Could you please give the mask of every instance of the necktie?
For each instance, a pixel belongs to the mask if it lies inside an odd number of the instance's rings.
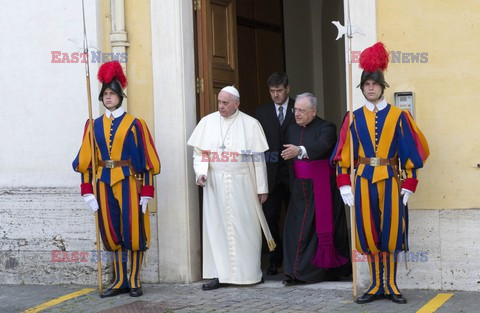
[[[278,119],[281,126],[283,122],[284,121],[284,117],[283,108],[282,106],[279,106],[278,113]]]

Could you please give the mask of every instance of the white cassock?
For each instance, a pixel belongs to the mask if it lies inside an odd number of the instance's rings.
[[[220,283],[243,284],[250,284],[257,283],[262,279],[261,261],[262,235],[258,212],[263,213],[257,194],[268,194],[266,163],[262,153],[269,149],[262,127],[257,120],[237,110],[231,117],[224,118],[217,112],[207,115],[200,121],[188,141],[188,145],[194,146],[194,168],[197,180],[200,175],[207,175],[207,181],[203,195],[203,278],[218,278]],[[210,158],[205,154],[201,151],[210,151]]]

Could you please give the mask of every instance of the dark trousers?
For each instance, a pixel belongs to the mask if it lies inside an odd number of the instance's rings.
[[[280,221],[282,208],[282,204],[287,209],[290,199],[290,195],[288,175],[283,177],[277,177],[277,182],[273,188],[269,193],[267,201],[263,205],[263,210],[272,236],[277,246],[273,252],[270,252],[270,263],[274,263],[278,266],[281,266],[283,259],[283,241],[282,239],[283,229],[280,229]]]

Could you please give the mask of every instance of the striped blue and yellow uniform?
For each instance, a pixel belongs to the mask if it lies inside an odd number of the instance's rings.
[[[112,288],[124,288],[127,283],[125,266],[126,252],[131,260],[132,270],[129,286],[133,288],[138,287],[141,262],[144,252],[149,247],[150,228],[148,211],[144,215],[139,204],[140,196],[154,197],[154,184],[153,175],[160,173],[160,161],[152,138],[145,122],[126,113],[112,120],[105,115],[93,120],[94,132],[97,186],[97,198],[99,206],[99,226],[102,239],[105,250],[114,251],[114,265],[116,276],[116,282]],[[81,174],[81,194],[93,193],[92,181],[92,154],[90,138],[90,129],[88,120],[85,126],[82,144],[79,152],[73,163],[73,169]],[[129,160],[131,165],[111,168],[98,166],[99,162],[107,160]],[[139,191],[134,173],[143,174],[143,185]]]
[[[384,293],[383,282],[384,269],[386,277],[385,284],[387,294],[400,294],[395,282],[396,268],[395,256],[397,252],[408,249],[408,241],[406,235],[408,224],[408,208],[403,206],[399,190],[403,187],[414,192],[417,184],[417,170],[422,168],[429,154],[427,141],[408,111],[403,111],[387,103],[385,108],[376,113],[369,110],[364,106],[353,112],[353,122],[350,126],[348,113],[344,119],[340,132],[339,139],[332,156],[332,162],[336,164],[337,176],[337,183],[339,187],[350,184],[349,171],[352,160],[350,158],[350,141],[353,141],[353,153],[355,162],[355,202],[356,228],[356,246],[359,252],[369,255],[372,279],[372,285],[367,292],[374,294]],[[398,159],[406,177],[405,182],[400,187],[393,168],[390,164],[378,166],[357,163],[358,157],[367,158]]]

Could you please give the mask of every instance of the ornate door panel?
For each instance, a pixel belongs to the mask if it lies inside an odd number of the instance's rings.
[[[197,41],[197,53],[198,57],[197,62],[198,75],[197,84],[197,92],[199,93],[198,118],[202,117],[217,110],[217,96],[219,91],[227,85],[234,85],[238,88],[237,38],[235,0],[199,0],[201,5],[196,11]]]

